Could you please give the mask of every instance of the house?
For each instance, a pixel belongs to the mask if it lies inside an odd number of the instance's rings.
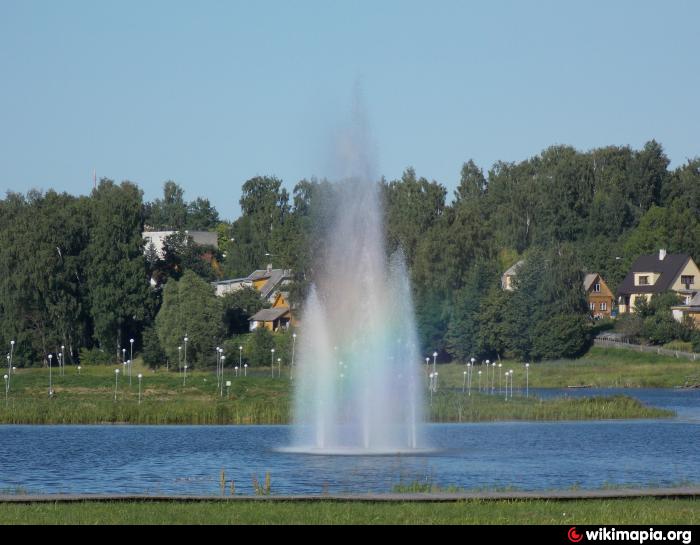
[[[166,238],[178,232],[172,230],[168,231],[145,231],[141,233],[144,240],[144,253],[147,252],[152,243],[159,259],[164,259],[164,246]],[[204,246],[212,246],[218,249],[218,235],[216,232],[200,231],[191,231],[185,230],[184,234],[191,238],[194,244]]]
[[[685,298],[685,304],[683,304],[671,307],[673,316],[678,322],[682,322],[686,316],[692,319],[696,328],[700,328],[700,292],[698,292],[690,298]]]
[[[612,292],[602,278],[599,273],[590,273],[585,275],[584,280],[584,288],[586,295],[589,309],[593,318],[610,318],[614,299]]]
[[[218,281],[212,283],[216,290],[216,295],[221,296],[237,291],[246,287],[255,289],[260,293],[261,297],[274,304],[278,292],[285,286],[291,282],[291,277],[292,273],[290,269],[273,269],[270,263],[265,270],[257,270],[246,277],[234,279]]]
[[[589,310],[594,318],[610,317],[613,305],[614,297],[612,292],[598,273],[590,273],[585,275],[583,285],[586,294]],[[502,289],[509,291],[515,291],[514,279],[518,273],[519,268],[524,264],[524,260],[520,260],[503,273],[501,280]]]
[[[517,273],[518,268],[524,264],[524,260],[520,260],[504,272],[501,278],[502,289],[509,291],[513,291],[514,287],[513,280]]]
[[[291,314],[291,307],[288,300],[290,295],[286,292],[277,292],[271,308],[261,310],[254,315],[249,319],[250,325],[250,331],[263,327],[271,331],[276,331],[298,325]]]
[[[700,270],[690,256],[686,254],[667,254],[666,250],[662,249],[657,254],[643,255],[638,257],[632,265],[627,275],[617,290],[618,302],[620,313],[632,313],[638,301],[643,298],[649,301],[654,294],[658,294],[668,291],[675,291],[682,297],[684,306],[688,307],[698,291],[698,282],[700,278]]]

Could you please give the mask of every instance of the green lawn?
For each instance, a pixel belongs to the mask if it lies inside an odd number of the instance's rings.
[[[510,501],[469,501],[450,503],[408,502],[375,503],[369,502],[208,502],[194,503],[162,502],[112,502],[5,504],[0,510],[0,524],[292,524],[564,524],[568,525],[673,524],[696,524],[700,522],[700,503],[691,499],[621,499],[615,500],[545,501],[536,500]]]
[[[268,369],[249,369],[249,377],[235,377],[229,369],[224,378],[232,383],[230,391],[224,390],[222,398],[213,370],[190,371],[185,384],[180,373],[134,367],[131,387],[122,370],[116,390],[114,366],[84,366],[80,375],[75,367],[67,367],[63,376],[53,369],[53,399],[48,397],[48,370],[44,368],[19,369],[13,377],[7,403],[0,396],[0,423],[60,423],[83,424],[106,423],[161,424],[277,424],[290,422],[293,384],[286,369],[282,369],[282,378],[270,378]],[[504,360],[501,370],[514,369],[514,399],[506,401],[504,394],[498,394],[500,374],[496,368],[495,395],[477,395],[478,378],[474,374],[472,396],[462,393],[465,365],[445,364],[439,366],[440,388],[431,405],[428,396],[426,411],[430,420],[444,422],[463,421],[646,418],[670,416],[668,412],[648,408],[628,397],[541,400],[516,394],[525,390],[525,369],[522,363]],[[700,363],[620,350],[594,348],[582,359],[530,364],[529,387],[560,387],[583,384],[597,386],[677,386],[700,373]],[[142,402],[138,404],[138,382],[136,374],[143,373]]]
[[[631,388],[646,387],[655,387],[670,388],[687,384],[700,384],[700,361],[695,362],[687,359],[636,352],[632,350],[593,347],[587,354],[577,360],[559,360],[531,363],[529,369],[529,385],[533,387],[554,388],[564,388],[569,386],[588,385],[596,387]],[[465,365],[455,363],[437,366],[443,384],[458,387],[462,386]],[[523,361],[503,360],[501,371],[514,370],[514,388],[525,388],[526,372]],[[499,378],[499,369],[496,367],[496,385]],[[472,383],[476,384],[477,379],[476,374]],[[477,365],[476,370],[484,369]]]

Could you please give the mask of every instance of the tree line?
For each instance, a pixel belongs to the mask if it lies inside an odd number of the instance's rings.
[[[672,170],[660,144],[651,140],[639,151],[623,145],[580,151],[568,146],[553,146],[521,162],[497,162],[486,173],[471,160],[463,165],[457,187],[450,199],[446,187],[407,168],[399,180],[381,180],[388,252],[402,248],[410,271],[421,343],[426,351],[439,350],[442,359],[512,355],[527,359],[573,356],[585,349],[591,331],[582,285],[584,272],[599,272],[614,291],[636,256],[665,248],[672,253],[687,253],[697,260],[700,254],[700,159],[693,159]],[[300,180],[289,193],[278,177],[258,176],[243,183],[240,201],[241,215],[233,221],[222,220],[212,203],[201,197],[187,203],[182,188],[172,181],[164,183],[163,197],[146,203],[137,184],[103,179],[88,197],[54,192],[8,193],[0,203],[0,343],[17,340],[18,362],[39,363],[63,344],[74,359],[81,349],[114,356],[133,339],[153,359],[176,358],[176,339],[192,330],[192,362],[213,363],[214,345],[242,341],[249,316],[266,304],[256,294],[246,292],[217,300],[208,281],[243,276],[270,263],[294,271],[291,299],[299,305],[313,279],[324,244],[324,231],[335,212],[337,186],[326,180]],[[144,246],[143,229],[179,231],[167,240],[163,256]],[[218,249],[188,245],[186,230],[217,231]],[[500,289],[500,274],[523,257],[513,293]],[[643,308],[644,319],[652,324],[655,309],[668,309],[668,303]],[[273,342],[258,335],[260,347]]]

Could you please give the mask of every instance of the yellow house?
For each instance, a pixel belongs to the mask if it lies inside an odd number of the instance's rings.
[[[643,299],[649,301],[652,295],[669,291],[677,292],[685,304],[689,305],[692,298],[698,291],[698,283],[700,279],[700,270],[691,257],[686,254],[668,254],[663,248],[658,254],[644,255],[638,257],[632,265],[630,270],[617,291],[619,310],[620,314],[633,312],[639,301]]]
[[[298,325],[291,312],[291,307],[288,302],[289,294],[286,292],[278,292],[275,297],[273,304],[271,308],[261,310],[249,319],[251,332],[260,327],[264,327],[271,331],[277,331],[281,329],[286,329],[292,326],[296,327]]]

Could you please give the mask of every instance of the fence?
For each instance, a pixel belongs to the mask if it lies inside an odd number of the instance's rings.
[[[654,354],[670,356],[678,358],[684,357],[696,361],[700,358],[700,354],[697,353],[666,349],[661,347],[641,345],[623,341],[598,337],[594,339],[594,346],[610,348],[619,348]]]

